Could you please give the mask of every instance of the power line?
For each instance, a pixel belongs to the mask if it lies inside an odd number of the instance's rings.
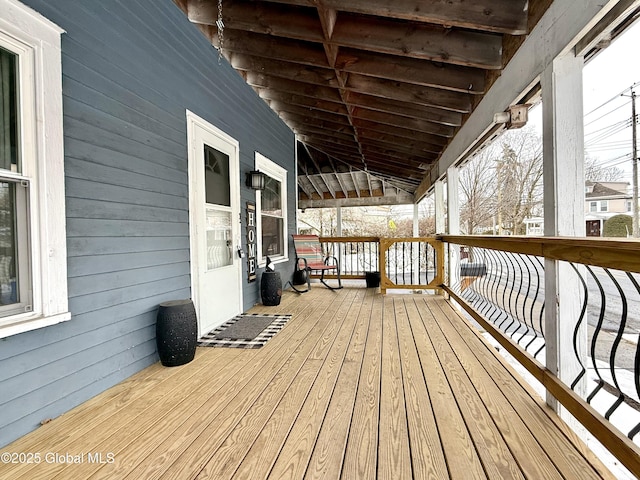
[[[632,86],[625,89],[613,97],[584,115],[585,117],[593,113],[601,108],[605,106],[609,103],[623,95],[626,92],[630,90],[639,85],[640,85],[640,80],[639,82],[635,82]]]

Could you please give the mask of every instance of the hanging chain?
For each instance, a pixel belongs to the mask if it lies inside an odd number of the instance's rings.
[[[218,54],[219,52],[218,60],[218,64],[221,64],[223,44],[224,42],[224,26],[222,8],[222,0],[218,0],[218,16],[216,24],[218,31]]]

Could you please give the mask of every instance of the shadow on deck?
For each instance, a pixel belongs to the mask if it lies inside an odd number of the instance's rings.
[[[194,361],[181,367],[165,368],[158,363],[1,450],[5,452],[40,452],[40,464],[0,464],[0,478],[133,478],[293,479],[312,478],[342,479],[509,478],[611,478],[610,474],[587,450],[503,360],[442,297],[427,295],[380,295],[371,289],[349,287],[334,293],[314,283],[311,292],[300,296],[286,291],[280,307],[256,307],[251,312],[292,313],[294,318],[262,349],[199,348]]]

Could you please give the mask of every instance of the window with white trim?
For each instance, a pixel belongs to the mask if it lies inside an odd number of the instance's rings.
[[[597,212],[598,208],[598,203],[597,201],[593,201],[591,202],[590,203],[590,212]]]
[[[600,201],[600,212],[608,212],[608,200],[602,200],[604,201]]]
[[[266,262],[267,255],[275,263],[288,260],[287,223],[287,171],[264,156],[256,152],[255,157],[255,168],[266,175],[265,188],[257,192],[256,200],[257,214],[257,220],[259,263],[262,267]]]
[[[64,31],[36,12],[16,0],[0,0],[0,338],[60,322],[69,319],[67,287],[62,109],[62,83],[60,37]]]

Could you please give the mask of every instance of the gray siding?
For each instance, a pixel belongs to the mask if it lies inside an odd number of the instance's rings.
[[[160,301],[190,296],[186,118],[187,108],[240,141],[241,180],[253,168],[255,150],[289,170],[289,228],[295,230],[294,135],[224,61],[219,66],[216,52],[171,0],[108,1],[26,0],[24,2],[66,30],[62,38],[68,264],[71,321],[0,340],[0,447],[37,427],[42,420],[53,418],[157,361],[155,342],[155,314]],[[259,302],[258,283],[244,282],[244,309]],[[277,267],[285,282],[293,267],[291,262]],[[242,207],[256,196],[242,185]]]

